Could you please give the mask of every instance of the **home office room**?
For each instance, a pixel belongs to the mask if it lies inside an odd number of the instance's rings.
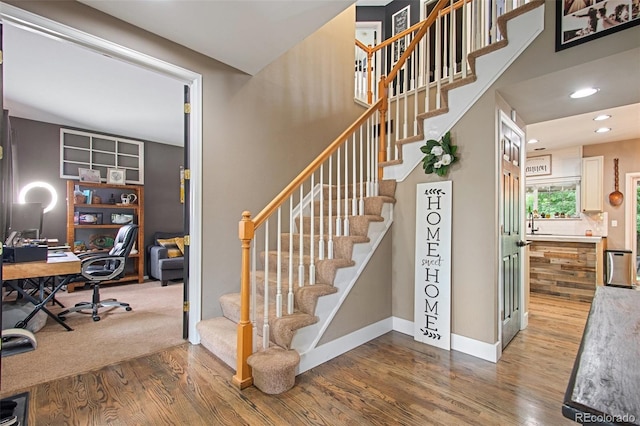
[[[3,332],[1,393],[3,398],[29,386],[183,343],[183,211],[184,207],[183,172],[183,84],[175,79],[120,61],[79,46],[5,23],[3,27],[3,63],[2,188],[1,234],[4,245],[2,269],[2,326]]]

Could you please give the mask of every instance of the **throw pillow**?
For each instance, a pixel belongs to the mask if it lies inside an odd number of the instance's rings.
[[[175,237],[170,239],[159,239],[157,240],[160,245],[167,249],[167,254],[169,258],[179,257],[183,255],[175,241]]]
[[[184,237],[177,237],[174,239],[176,244],[180,250],[183,256],[185,251],[184,248]]]

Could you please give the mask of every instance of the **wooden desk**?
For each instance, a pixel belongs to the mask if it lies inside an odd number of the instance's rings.
[[[580,347],[566,392],[562,411],[564,416],[579,423],[616,424],[640,424],[640,291],[630,289],[607,286],[597,286]]]
[[[73,252],[63,252],[64,256],[56,256],[48,257],[47,261],[28,262],[18,263],[3,263],[2,268],[2,275],[3,281],[7,281],[9,285],[27,300],[34,304],[34,310],[23,320],[16,324],[16,328],[25,328],[28,322],[41,310],[69,331],[73,330],[55,315],[46,308],[46,304],[50,301],[54,299],[56,293],[70,281],[71,277],[80,273],[81,269],[81,261]],[[19,285],[14,284],[14,280],[48,277],[54,277],[57,276],[66,276],[51,291],[45,298],[42,286],[40,292],[41,298],[37,299],[27,292]]]
[[[16,263],[3,263],[2,269],[3,281],[42,277],[56,276],[74,274],[79,274],[81,269],[81,261],[73,252],[63,252],[64,257],[48,257],[47,261],[28,262]]]

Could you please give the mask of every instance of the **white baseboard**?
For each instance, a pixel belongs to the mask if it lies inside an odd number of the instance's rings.
[[[382,320],[349,334],[327,343],[316,347],[300,355],[301,356],[300,363],[296,372],[296,375],[300,374],[326,362],[346,352],[372,340],[388,332],[393,330],[393,325],[392,318]]]
[[[390,331],[397,331],[413,337],[414,327],[413,322],[398,317],[389,317],[335,340],[314,348],[305,353],[301,354],[301,360],[295,375],[300,374],[326,362],[346,352],[370,341]],[[500,341],[492,344],[473,339],[461,335],[451,334],[451,349],[482,359],[495,363],[500,358],[501,352]]]
[[[451,349],[485,360],[496,363],[501,355],[501,348],[500,341],[492,344],[473,339],[452,333],[451,336]],[[414,322],[396,317],[392,317],[393,330],[412,336],[414,333]]]

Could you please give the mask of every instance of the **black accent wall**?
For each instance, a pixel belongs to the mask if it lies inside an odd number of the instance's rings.
[[[58,202],[54,210],[45,214],[43,222],[43,234],[48,238],[58,238],[62,244],[66,241],[66,179],[60,178],[60,130],[63,126],[15,117],[11,117],[12,134],[16,147],[13,153],[17,166],[17,179],[14,192],[16,196],[20,188],[33,181],[44,181],[53,185],[58,194]],[[145,205],[145,246],[151,244],[153,233],[158,231],[179,232],[183,226],[183,207],[179,199],[179,171],[183,161],[183,148],[154,142],[144,141]],[[90,129],[75,129],[90,132],[95,132]],[[131,139],[125,135],[110,135]]]

